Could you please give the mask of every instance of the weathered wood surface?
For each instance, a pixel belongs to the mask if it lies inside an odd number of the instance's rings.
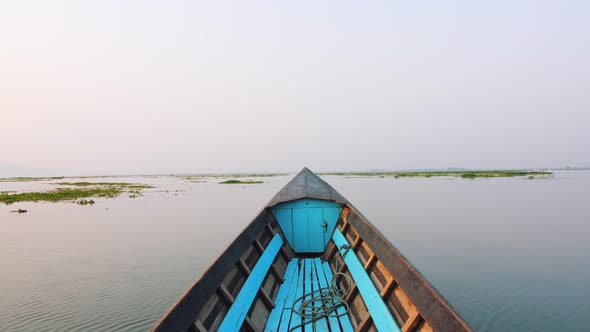
[[[278,224],[269,211],[263,210],[242,232],[195,283],[162,317],[152,329],[152,331],[185,331],[189,330],[208,331],[217,330],[251,271],[274,235],[279,234],[284,242],[265,279],[261,291],[257,294],[250,317],[245,318],[244,326],[250,330],[261,330],[265,324],[272,307],[268,308],[268,300],[273,301],[280,285],[283,281],[282,277],[286,268],[287,263],[293,257],[293,253],[286,242]]]
[[[337,227],[345,236],[346,240],[352,244],[352,249],[357,255],[395,319],[403,332],[410,331],[472,331],[471,327],[463,319],[393,245],[353,206],[349,205],[343,211]],[[351,319],[356,331],[366,331],[377,330],[370,316],[365,303],[359,299],[358,288],[354,287],[347,300],[351,306]],[[337,259],[340,272],[350,274],[337,253],[337,248],[332,242],[327,248],[324,256],[334,270]]]

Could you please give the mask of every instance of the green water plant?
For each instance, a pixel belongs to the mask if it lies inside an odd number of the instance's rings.
[[[43,181],[47,181],[59,179],[65,179],[63,178],[65,177],[62,176],[58,177],[18,177],[4,178],[0,178],[0,182],[28,182]]]
[[[238,173],[234,174],[208,174],[186,175],[179,176],[179,177],[186,180],[200,180],[206,178],[253,178],[270,177],[283,176],[288,174],[278,173],[262,173],[258,174],[254,173]]]
[[[464,171],[419,171],[397,172],[349,172],[327,173],[320,173],[320,175],[350,176],[365,177],[388,177],[390,176],[395,178],[410,177],[422,177],[426,178],[437,177],[457,177],[466,179],[483,178],[515,177],[532,176],[548,176],[553,174],[552,172],[544,171],[522,170],[468,170]]]
[[[59,185],[72,186],[81,187],[102,186],[117,187],[132,189],[142,189],[153,188],[155,187],[145,184],[136,183],[118,182],[59,182],[54,184]]]
[[[9,205],[18,202],[35,202],[44,201],[48,202],[73,201],[81,198],[98,197],[103,197],[112,198],[119,195],[124,191],[120,188],[116,187],[94,187],[90,188],[58,188],[54,190],[42,192],[28,192],[12,194],[0,194],[0,202]]]

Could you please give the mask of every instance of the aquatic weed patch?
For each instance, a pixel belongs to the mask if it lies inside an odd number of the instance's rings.
[[[54,190],[43,192],[30,192],[11,194],[0,194],[0,202],[9,205],[18,202],[37,202],[44,201],[48,202],[71,201],[82,198],[97,197],[102,197],[111,198],[116,197],[124,191],[120,188],[116,187],[95,187],[91,188],[58,188]]]
[[[136,183],[116,182],[59,182],[55,185],[61,185],[81,187],[102,186],[118,187],[130,189],[142,189],[153,188],[155,187],[145,184]]]
[[[187,175],[177,176],[186,180],[199,180],[207,178],[262,178],[269,177],[284,176],[288,174],[276,173],[263,173],[259,174],[251,173],[244,173],[242,174],[238,173],[236,174],[207,174]]]
[[[321,175],[349,176],[372,177],[392,177],[396,178],[409,177],[422,177],[426,178],[435,177],[458,177],[466,179],[485,178],[516,177],[531,177],[538,176],[545,177],[553,174],[552,172],[544,171],[511,170],[510,170],[468,170],[464,171],[426,171],[390,172],[349,172],[327,173],[319,174]]]
[[[64,179],[63,175],[60,177],[18,177],[4,178],[0,178],[0,182],[27,182],[46,181],[60,179]]]

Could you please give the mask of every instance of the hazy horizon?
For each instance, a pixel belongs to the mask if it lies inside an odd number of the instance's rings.
[[[315,171],[434,169],[440,168],[501,169],[590,167],[587,144],[590,140],[590,78],[589,3],[584,1],[498,1],[491,2],[415,3],[329,1],[276,3],[267,1],[214,3],[121,1],[12,1],[0,3],[0,177],[256,172],[296,172],[306,165]]]

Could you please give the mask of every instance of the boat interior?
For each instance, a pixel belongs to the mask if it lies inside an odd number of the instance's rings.
[[[201,277],[160,320],[153,330],[158,331],[430,331],[436,330],[471,331],[469,327],[399,252],[348,202],[316,175],[305,170],[284,187]]]

